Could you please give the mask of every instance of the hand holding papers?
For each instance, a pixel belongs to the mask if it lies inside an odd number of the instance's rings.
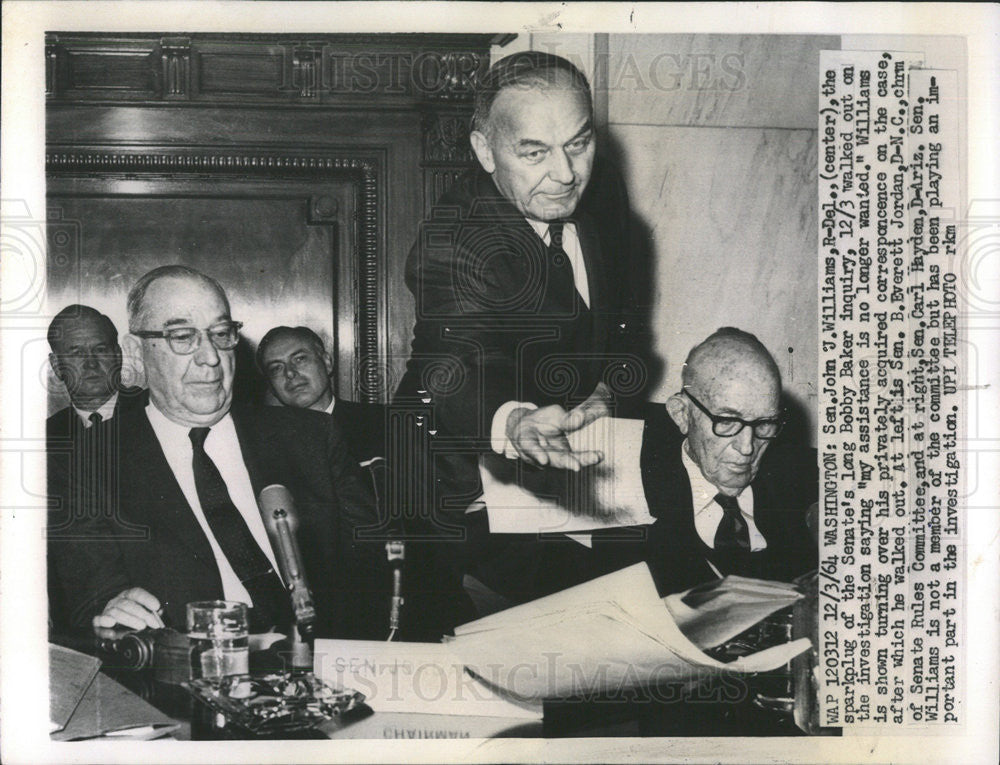
[[[628,688],[661,686],[703,677],[707,671],[761,672],[778,668],[811,645],[806,638],[739,658],[726,665],[711,658],[702,651],[712,645],[695,643],[680,627],[683,623],[697,640],[723,641],[743,631],[750,624],[790,604],[799,596],[781,584],[742,580],[731,582],[693,608],[671,595],[670,605],[660,598],[645,563],[636,565],[555,594],[458,627],[450,646],[472,672],[490,686],[502,689],[520,698],[535,700],[615,692]]]
[[[601,463],[577,472],[550,469],[540,470],[492,453],[481,458],[480,470],[491,533],[583,532],[599,529],[652,523],[642,486],[639,457],[641,448],[643,421],[602,417],[567,436],[572,450],[581,452],[598,451],[605,456]]]

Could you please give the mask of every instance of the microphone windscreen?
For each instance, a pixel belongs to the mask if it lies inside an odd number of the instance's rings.
[[[297,530],[298,521],[293,498],[291,493],[285,485],[273,484],[261,490],[258,501],[261,512],[268,534],[272,536],[277,535],[276,522],[274,511],[279,509],[284,511],[289,527],[293,533]]]

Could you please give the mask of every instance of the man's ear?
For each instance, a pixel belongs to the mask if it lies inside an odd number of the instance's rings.
[[[670,397],[666,403],[666,408],[670,416],[682,434],[687,435],[690,427],[689,419],[690,415],[688,403],[681,394],[675,394]]]
[[[133,385],[144,379],[145,373],[142,355],[141,339],[130,334],[122,336],[120,345],[123,353],[122,370],[123,385]]]
[[[48,358],[50,366],[56,378],[65,383],[64,377],[58,357],[54,352],[50,352]]]
[[[492,174],[495,169],[495,162],[492,150],[489,144],[487,137],[480,131],[472,131],[470,134],[470,141],[474,152],[480,164],[487,173]]]
[[[322,359],[326,372],[328,376],[332,375],[334,370],[334,365],[332,359],[329,353],[324,351],[322,355]]]

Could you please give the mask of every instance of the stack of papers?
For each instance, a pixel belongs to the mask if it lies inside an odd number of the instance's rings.
[[[733,637],[761,619],[791,604],[799,597],[790,586],[736,578],[724,579],[700,598],[695,591],[691,606],[683,601],[684,593],[661,600],[645,562],[549,596],[458,627],[448,646],[484,684],[521,699],[536,701],[617,692],[623,689],[681,683],[704,677],[707,671],[759,672],[778,669],[811,645],[807,638],[755,652],[724,665],[702,651]],[[680,626],[684,625],[696,642]]]

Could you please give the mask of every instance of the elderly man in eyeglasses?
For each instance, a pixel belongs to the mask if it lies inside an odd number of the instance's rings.
[[[732,574],[786,582],[817,566],[817,547],[806,522],[807,508],[818,499],[818,476],[815,450],[783,444],[777,439],[784,423],[780,372],[770,353],[754,335],[729,327],[718,330],[690,351],[682,371],[682,389],[646,421],[641,458],[644,487],[651,514],[657,519],[640,544],[611,539],[599,540],[604,554],[615,553],[617,565],[645,558],[662,593],[678,592],[713,578]]]
[[[250,607],[251,631],[289,630],[292,614],[288,593],[256,502],[262,489],[271,484],[285,484],[295,499],[299,545],[316,606],[315,634],[346,637],[383,637],[386,623],[373,611],[387,600],[374,594],[379,582],[380,552],[355,541],[356,528],[378,524],[374,498],[333,421],[321,413],[291,408],[252,408],[233,405],[233,383],[240,323],[232,319],[227,295],[216,281],[190,268],[175,265],[157,268],[140,278],[128,296],[129,334],[122,339],[125,353],[146,375],[150,401],[102,427],[117,428],[103,443],[110,444],[99,458],[116,462],[115,481],[80,496],[61,525],[49,529],[49,554],[66,595],[69,621],[77,629],[184,627],[187,602],[220,599],[246,602]]]

